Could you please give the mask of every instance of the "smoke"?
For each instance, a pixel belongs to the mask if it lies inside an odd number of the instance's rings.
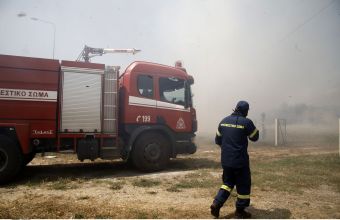
[[[334,122],[340,109],[340,103],[336,101],[340,95],[340,65],[338,61],[340,57],[340,28],[340,18],[337,11],[339,0],[333,3],[322,1],[274,1],[199,1],[194,4],[190,1],[184,1],[175,13],[174,24],[166,27],[171,31],[162,34],[170,35],[171,42],[175,41],[177,46],[172,49],[174,54],[181,54],[188,71],[195,77],[194,91],[199,120],[199,132],[214,133],[218,123],[222,118],[231,113],[238,100],[247,100],[250,104],[249,117],[256,121],[260,121],[260,113],[265,112],[274,117],[285,118],[291,123],[321,123]],[[324,8],[323,12],[317,13]]]
[[[222,118],[230,114],[239,100],[247,100],[250,104],[249,117],[259,124],[261,120],[261,113],[266,113],[268,123],[273,123],[273,117],[286,118],[289,123],[325,124],[334,123],[339,115],[340,104],[338,100],[340,96],[340,0],[311,0],[307,1],[285,0],[272,1],[262,0],[182,0],[162,1],[152,0],[98,1],[11,1],[5,0],[0,2],[0,29],[2,36],[0,43],[0,53],[7,54],[46,57],[51,57],[53,29],[51,25],[32,21],[28,17],[36,17],[53,22],[56,26],[56,58],[71,60],[76,58],[84,44],[95,47],[126,48],[134,47],[143,51],[133,57],[129,55],[110,55],[94,58],[93,62],[104,63],[108,65],[120,65],[122,70],[134,60],[145,60],[174,66],[175,60],[182,60],[185,68],[195,79],[193,90],[199,125],[199,133],[215,133],[217,125]],[[18,14],[27,15],[21,18]]]
[[[299,124],[320,125],[325,126],[333,123],[335,118],[336,119],[340,117],[340,109],[330,106],[323,107],[319,106],[313,106],[304,104],[288,105],[287,103],[283,103],[279,109],[273,110],[269,116],[270,119],[278,118],[282,118],[287,119],[287,124]]]

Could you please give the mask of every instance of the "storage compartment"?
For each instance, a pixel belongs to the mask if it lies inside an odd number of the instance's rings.
[[[102,124],[101,126],[102,98],[102,76],[105,70],[74,67],[66,67],[62,66],[62,86],[61,109],[61,124],[60,128],[61,132],[101,132]]]

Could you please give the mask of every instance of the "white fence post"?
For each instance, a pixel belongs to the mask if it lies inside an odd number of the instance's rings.
[[[278,131],[279,133],[278,128],[278,120],[279,119],[275,118],[275,146],[278,146]]]

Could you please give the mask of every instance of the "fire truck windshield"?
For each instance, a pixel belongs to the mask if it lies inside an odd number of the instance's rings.
[[[173,77],[161,77],[159,80],[159,87],[160,97],[161,101],[172,103],[174,104],[186,106],[186,107],[191,106],[191,102],[190,85],[185,80]]]

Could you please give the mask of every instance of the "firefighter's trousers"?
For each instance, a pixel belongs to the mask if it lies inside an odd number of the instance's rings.
[[[251,175],[249,166],[241,168],[237,168],[225,167],[223,165],[223,173],[222,177],[223,181],[223,184],[219,190],[215,198],[214,203],[221,207],[224,206],[223,205],[230,195],[235,185],[237,190],[237,194],[236,209],[243,209],[249,206],[250,202],[251,179]]]

